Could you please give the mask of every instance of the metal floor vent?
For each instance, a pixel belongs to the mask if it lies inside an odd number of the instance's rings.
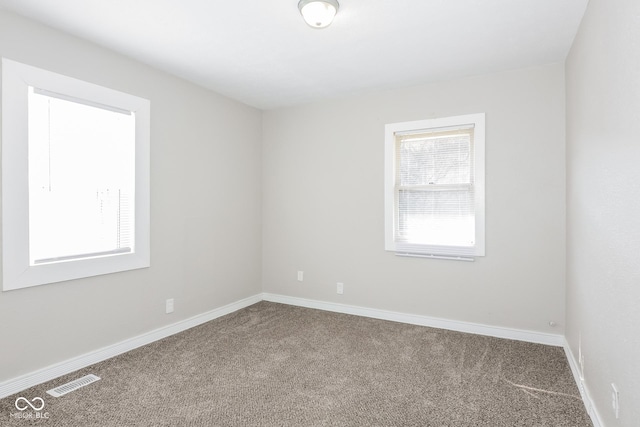
[[[101,379],[95,375],[90,374],[83,377],[70,382],[47,391],[47,395],[48,394],[55,397],[59,397],[83,387],[97,381]]]

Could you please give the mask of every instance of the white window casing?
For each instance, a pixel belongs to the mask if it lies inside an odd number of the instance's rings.
[[[7,59],[2,57],[2,175],[3,291],[141,268],[150,267],[150,102],[145,99]],[[88,126],[86,117],[95,120]]]
[[[401,256],[411,256],[465,260],[472,260],[476,257],[485,255],[485,173],[484,169],[485,131],[485,115],[481,113],[467,115],[389,124],[385,128],[385,249]]]

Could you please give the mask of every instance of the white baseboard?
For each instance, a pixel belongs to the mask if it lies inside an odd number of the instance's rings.
[[[575,381],[585,406],[586,410],[590,417],[594,426],[595,427],[604,427],[604,425],[591,398],[586,385],[581,379],[579,365],[568,343],[565,338],[564,346],[564,350]]]
[[[254,304],[262,300],[262,295],[258,294],[241,300],[207,312],[120,342],[41,369],[37,371],[0,383],[0,399],[31,387],[113,357],[142,346],[178,333]]]
[[[263,300],[279,303],[367,317],[450,330],[516,340],[563,347],[576,383],[587,411],[595,427],[604,427],[604,426],[584,384],[580,379],[578,365],[564,336],[515,329],[496,327],[485,325],[417,315],[368,308],[281,295],[267,293],[263,293]]]
[[[362,307],[287,296],[268,293],[263,293],[263,299],[267,301],[323,310],[404,323],[450,330],[488,336],[542,344],[563,347],[565,342],[564,336],[524,330],[505,328],[439,318]]]
[[[347,314],[463,332],[496,337],[564,347],[569,363],[587,410],[595,427],[604,427],[587,392],[580,380],[576,362],[564,336],[522,330],[498,327],[431,317],[314,300],[267,293],[262,293],[175,323],[100,349],[7,381],[0,383],[0,399],[31,387],[83,368],[207,322],[264,300],[274,302]]]

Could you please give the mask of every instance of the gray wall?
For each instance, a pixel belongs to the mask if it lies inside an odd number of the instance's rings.
[[[636,0],[591,0],[566,64],[567,98],[567,181],[568,188],[567,241],[567,338],[574,356],[578,358],[580,340],[585,361],[585,384],[606,426],[637,426],[640,421],[640,306],[640,32],[640,3]],[[621,402],[620,420],[616,420],[611,407],[611,382],[618,386]]]
[[[71,37],[0,10],[0,55],[15,60],[147,98],[151,103],[151,268],[0,293],[0,382],[117,342],[236,301],[260,293],[261,221],[260,214],[261,112],[145,66],[78,39]],[[163,312],[166,298],[175,298],[175,312],[169,316]]]
[[[640,342],[634,327],[640,323],[640,258],[640,177],[639,158],[640,110],[639,6],[634,0],[592,0],[566,65],[567,97],[567,151],[565,168],[565,67],[557,64],[373,94],[263,113],[73,37],[71,37],[0,10],[0,55],[147,98],[152,105],[152,268],[0,293],[0,382],[100,348],[261,292],[266,292],[533,331],[564,334],[566,269],[566,335],[576,357],[580,340],[585,358],[586,385],[606,425],[632,426],[640,416]],[[403,258],[384,251],[383,216],[383,124],[478,112],[487,113],[487,256],[473,263]],[[621,420],[615,420],[610,409],[610,385],[614,381],[621,391]],[[176,313],[164,315],[164,299],[176,298]],[[334,293],[337,281],[345,282],[344,296]],[[296,270],[305,270],[305,282],[296,282]],[[550,319],[559,324],[554,330],[548,326]]]
[[[403,89],[263,113],[263,288],[265,292],[533,331],[563,334],[565,311],[565,116],[563,63]],[[384,125],[389,123],[482,112],[486,113],[486,256],[472,263],[453,261],[398,257],[384,250],[383,163]],[[336,282],[344,282],[344,295],[336,295]],[[296,279],[296,270],[303,270],[306,278],[301,284]],[[549,320],[559,323],[555,329],[548,326]]]

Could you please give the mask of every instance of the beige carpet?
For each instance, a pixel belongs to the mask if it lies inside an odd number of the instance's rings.
[[[432,426],[591,426],[561,348],[472,335],[264,302],[66,376],[0,400],[0,426],[46,425],[51,426]],[[14,404],[18,396],[43,398],[49,419],[31,420],[11,418],[17,411]],[[58,398],[47,395],[46,390],[87,374],[97,374],[102,380]]]

